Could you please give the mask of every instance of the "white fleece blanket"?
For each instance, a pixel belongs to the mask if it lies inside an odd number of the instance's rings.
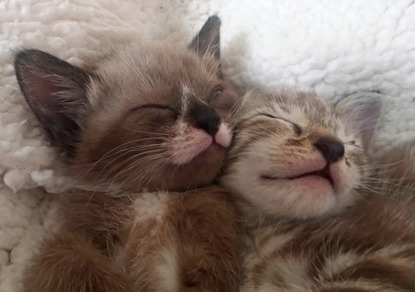
[[[62,190],[67,183],[53,171],[57,161],[36,121],[26,105],[17,85],[12,64],[12,50],[24,47],[32,47],[47,51],[76,64],[82,62],[82,56],[95,53],[107,44],[136,36],[148,39],[187,43],[210,15],[217,13],[222,19],[222,54],[224,61],[225,74],[241,85],[257,86],[272,85],[291,85],[312,90],[328,99],[363,90],[377,90],[387,95],[383,116],[375,142],[375,147],[387,147],[415,136],[415,3],[410,0],[300,0],[296,1],[276,0],[214,0],[210,1],[132,0],[1,0],[0,5],[0,266],[0,292],[20,291],[23,270],[41,240],[57,224],[56,195],[48,195],[34,187],[42,186],[51,192]]]

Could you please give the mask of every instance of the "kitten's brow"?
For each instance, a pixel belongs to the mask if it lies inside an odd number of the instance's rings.
[[[255,117],[260,115],[265,116],[270,118],[282,120],[293,125],[294,127],[294,131],[297,135],[301,135],[302,133],[302,128],[297,124],[291,121],[284,118],[275,116],[267,113],[261,112],[252,116],[241,120],[240,123],[243,123]]]

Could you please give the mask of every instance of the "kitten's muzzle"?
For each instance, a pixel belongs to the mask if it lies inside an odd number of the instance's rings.
[[[333,179],[330,173],[329,164],[327,164],[323,169],[316,171],[305,173],[298,176],[287,178],[290,179],[290,180],[313,175],[319,176],[328,180],[332,186],[334,184]]]
[[[323,178],[328,180],[333,187],[334,183],[332,176],[330,172],[330,166],[328,163],[324,168],[316,171],[309,172],[303,173],[299,175],[288,177],[275,177],[267,175],[261,175],[262,180],[263,179],[270,180],[275,180],[284,179],[293,180],[309,176],[319,176]]]

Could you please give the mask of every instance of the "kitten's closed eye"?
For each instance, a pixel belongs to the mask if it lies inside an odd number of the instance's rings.
[[[215,100],[221,96],[222,96],[222,94],[224,90],[224,88],[223,87],[219,85],[220,86],[218,86],[214,88],[209,96],[209,102],[210,102]]]
[[[177,112],[172,108],[166,105],[156,104],[144,104],[146,105],[141,105],[133,108],[129,111],[134,111],[144,109],[150,108],[153,109],[158,109],[169,110],[177,114]]]
[[[302,134],[302,130],[300,126],[299,125],[284,118],[275,116],[271,114],[260,112],[262,113],[257,114],[257,116],[261,116],[273,119],[281,120],[288,123],[292,125],[294,130],[295,134],[299,136]]]
[[[130,130],[134,131],[138,130],[148,132],[153,132],[154,136],[158,136],[158,132],[161,127],[165,128],[175,124],[178,119],[179,115],[176,111],[168,106],[157,104],[146,104],[131,108],[124,117],[123,122],[123,127]]]
[[[361,143],[356,142],[355,140],[351,140],[351,141],[344,142],[345,145],[349,145],[354,147],[356,148],[360,148],[360,149],[362,148]]]
[[[237,100],[237,98],[231,91],[231,90],[222,84],[218,84],[220,85],[215,86],[210,92],[207,98],[207,101],[209,105],[219,110],[221,110],[230,111],[235,104]]]
[[[130,112],[130,113],[135,112],[140,110],[151,109],[156,109],[168,111],[174,115],[175,119],[177,119],[179,115],[176,110],[166,105],[156,104],[145,104],[143,105],[137,106],[131,109]]]

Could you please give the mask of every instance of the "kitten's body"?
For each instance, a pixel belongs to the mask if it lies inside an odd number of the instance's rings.
[[[297,92],[286,91],[278,93],[255,93],[246,98],[235,138],[235,144],[222,182],[241,196],[240,201],[247,222],[246,253],[244,257],[245,279],[243,283],[243,291],[415,291],[415,164],[414,157],[415,145],[413,144],[384,155],[386,161],[375,161],[374,166],[368,166],[364,153],[371,136],[379,110],[376,100],[377,96],[353,96],[335,108],[328,107],[311,95]],[[329,149],[334,149],[330,143],[342,143],[344,148],[330,156]]]
[[[249,249],[245,257],[245,272],[247,277],[244,284],[246,291],[413,291],[415,287],[415,246],[414,201],[410,205],[383,196],[388,194],[375,193],[362,204],[355,207],[344,214],[325,220],[313,220],[298,222],[292,222],[276,221],[251,227],[249,231]],[[414,194],[415,189],[405,190]]]
[[[233,89],[223,78],[220,67],[219,38],[220,20],[216,17],[210,17],[188,48],[175,47],[170,44],[134,44],[118,45],[86,68],[76,67],[49,54],[36,50],[24,50],[17,54],[15,62],[16,75],[21,89],[28,103],[54,145],[62,151],[71,173],[95,191],[73,191],[62,205],[65,221],[60,231],[45,242],[28,270],[25,282],[25,292],[80,292],[175,291],[237,291],[240,273],[238,252],[239,216],[237,210],[230,205],[227,192],[219,187],[193,189],[211,184],[220,169],[231,139],[228,121],[237,97]]]
[[[67,194],[62,199],[61,208],[65,221],[57,234],[43,244],[26,276],[25,291],[181,291],[237,291],[240,280],[240,269],[238,237],[240,232],[238,212],[230,200],[232,196],[220,187],[208,187],[182,193],[152,192],[111,196],[107,193],[78,192]]]

